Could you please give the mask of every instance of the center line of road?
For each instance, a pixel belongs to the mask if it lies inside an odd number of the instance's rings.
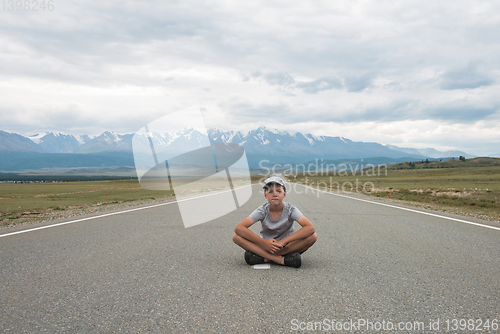
[[[468,221],[460,219],[449,217],[417,210],[391,205],[358,198],[348,196],[325,191],[317,189],[311,187],[296,183],[297,184],[309,189],[323,193],[341,197],[379,205],[398,209],[413,212],[445,219],[478,226],[496,230],[500,231],[500,228],[483,224]]]
[[[53,227],[65,225],[83,221],[101,218],[131,212],[148,209],[161,206],[168,205],[185,201],[193,200],[204,197],[216,195],[222,193],[233,191],[234,190],[229,190],[223,191],[190,198],[182,199],[166,203],[164,203],[143,207],[121,211],[90,217],[65,222],[48,225],[40,227],[3,234],[0,235],[0,238],[34,231],[45,229]],[[235,190],[248,187],[253,185],[248,185],[246,186],[240,187],[233,189]]]

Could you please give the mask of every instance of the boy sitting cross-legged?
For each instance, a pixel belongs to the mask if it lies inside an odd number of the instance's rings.
[[[273,176],[265,180],[264,195],[268,202],[259,207],[248,217],[243,220],[236,226],[232,241],[246,250],[245,255],[245,261],[250,265],[265,263],[271,261],[279,264],[297,268],[301,266],[301,254],[314,244],[318,237],[312,224],[293,204],[282,201],[286,195],[286,191],[285,184],[282,178],[277,176]],[[260,238],[248,228],[258,221],[261,221]],[[295,220],[303,227],[295,232],[293,225]]]

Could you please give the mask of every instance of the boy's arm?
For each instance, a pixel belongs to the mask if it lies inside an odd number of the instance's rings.
[[[296,221],[301,225],[301,229],[300,229],[291,235],[277,242],[279,246],[283,247],[290,242],[297,240],[305,239],[315,233],[315,229],[311,222],[304,216],[302,216]]]
[[[260,246],[265,249],[272,254],[281,249],[281,245],[280,247],[275,239],[267,239],[269,240],[264,239],[252,232],[252,231],[248,228],[254,224],[254,222],[251,217],[247,217],[238,224],[235,229],[235,233],[239,236],[252,242]]]

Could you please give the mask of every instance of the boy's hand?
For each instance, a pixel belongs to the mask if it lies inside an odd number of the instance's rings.
[[[289,242],[283,242],[282,240],[280,241],[276,241],[276,244],[281,248],[279,249],[285,248],[288,243]]]
[[[268,240],[263,239],[264,243],[264,247],[269,253],[273,254],[281,249],[282,247],[279,242],[274,239],[266,239]]]

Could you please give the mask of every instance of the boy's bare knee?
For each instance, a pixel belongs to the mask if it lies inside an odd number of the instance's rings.
[[[307,239],[307,240],[309,244],[309,246],[312,246],[317,240],[317,236],[316,232],[314,233],[310,236]]]
[[[241,237],[239,236],[235,233],[234,232],[232,239],[232,240],[235,244],[239,244],[239,240],[241,240]]]

